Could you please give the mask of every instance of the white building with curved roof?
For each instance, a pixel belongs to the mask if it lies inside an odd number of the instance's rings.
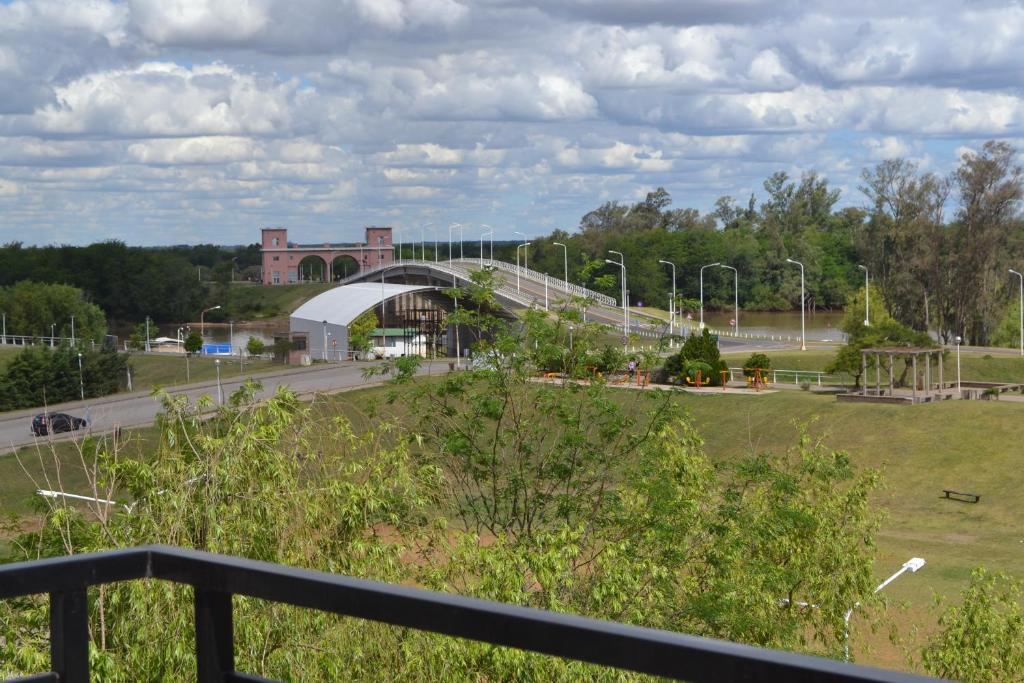
[[[303,355],[313,360],[343,360],[349,357],[349,342],[348,326],[363,313],[376,308],[378,320],[383,330],[404,326],[407,320],[407,310],[445,310],[447,297],[439,293],[440,288],[432,285],[409,285],[377,282],[351,284],[331,289],[309,300],[294,311],[290,317],[290,337],[293,344],[292,361],[299,361]]]

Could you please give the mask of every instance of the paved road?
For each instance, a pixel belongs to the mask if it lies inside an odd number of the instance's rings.
[[[52,412],[66,412],[79,416],[89,415],[92,432],[104,432],[119,427],[139,426],[151,424],[160,408],[158,399],[146,393],[139,392],[131,394],[122,394],[83,402],[73,402],[51,407]],[[281,386],[286,385],[299,394],[333,391],[365,385],[362,372],[370,364],[349,362],[309,368],[300,368],[254,376],[264,385],[259,397],[268,398]],[[30,433],[30,421],[41,410],[33,409],[6,414],[0,418],[0,453],[7,452],[17,446],[33,443],[37,439]],[[217,382],[207,382],[168,390],[171,394],[188,396],[192,401],[206,394],[217,399]],[[422,365],[422,373],[447,371],[447,360]],[[241,385],[243,377],[222,382],[225,398]],[[71,438],[67,434],[57,438]]]

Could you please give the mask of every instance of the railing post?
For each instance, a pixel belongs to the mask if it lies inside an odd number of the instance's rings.
[[[51,669],[62,683],[89,683],[89,644],[87,594],[84,587],[79,590],[50,593],[50,633]]]
[[[194,592],[197,672],[197,683],[224,683],[226,675],[234,672],[232,603],[232,594],[195,587]]]

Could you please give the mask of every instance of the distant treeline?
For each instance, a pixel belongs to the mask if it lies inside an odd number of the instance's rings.
[[[148,316],[156,322],[173,322],[191,319],[196,316],[209,295],[209,282],[226,282],[232,280],[232,269],[239,280],[260,263],[259,246],[229,247],[206,245],[153,248],[130,247],[119,241],[108,241],[83,247],[65,246],[28,247],[16,242],[0,247],[0,288],[24,281],[68,284],[83,290],[86,299],[100,307],[111,321],[139,321]]]
[[[673,208],[671,195],[660,187],[635,204],[609,202],[586,214],[573,234],[558,229],[546,237],[533,237],[528,251],[529,268],[561,278],[564,270],[563,249],[553,243],[567,244],[569,279],[618,298],[620,269],[604,259],[619,260],[609,249],[624,253],[630,301],[667,309],[671,290],[671,269],[659,259],[676,264],[678,296],[691,300],[699,297],[701,267],[719,262],[737,269],[740,307],[761,310],[788,310],[800,308],[800,269],[786,258],[804,263],[808,307],[843,308],[851,294],[864,288],[864,265],[896,320],[914,329],[938,331],[948,342],[959,335],[971,343],[1015,346],[1018,342],[1019,282],[1009,269],[1024,272],[1024,223],[1021,219],[1022,175],[1015,148],[1004,142],[988,142],[977,152],[964,155],[956,171],[945,177],[923,171],[907,160],[888,160],[862,172],[861,206],[837,208],[841,192],[812,172],[795,181],[782,171],[765,179],[763,199],[722,197],[709,214],[690,208]],[[735,283],[733,271],[714,266],[704,270],[705,305],[731,310]],[[495,258],[515,262],[515,247],[495,244]],[[478,255],[478,240],[464,244],[466,257]]]

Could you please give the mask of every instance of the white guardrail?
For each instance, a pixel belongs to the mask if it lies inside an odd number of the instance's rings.
[[[823,380],[829,383],[844,384],[846,378],[840,375],[835,375],[821,371],[803,370],[771,369],[767,371],[769,381],[774,384],[781,382],[788,383],[786,379],[791,379],[793,385],[800,385],[802,380],[822,387]],[[744,377],[744,368],[729,367],[728,369],[730,374],[729,380],[734,381]]]
[[[402,259],[361,271],[339,281],[339,284],[345,284],[377,272],[398,266],[409,265],[428,267],[466,279],[473,268],[479,268],[481,263],[480,259],[469,259],[437,261]],[[546,277],[549,287],[594,300],[606,306],[619,306],[618,302],[611,297],[574,284],[521,267],[495,260],[482,262],[486,266],[492,266],[498,269],[515,274],[517,270],[521,276],[529,278],[539,283],[543,283]],[[499,287],[499,291],[503,291],[506,287]],[[519,295],[516,300],[525,298]]]

